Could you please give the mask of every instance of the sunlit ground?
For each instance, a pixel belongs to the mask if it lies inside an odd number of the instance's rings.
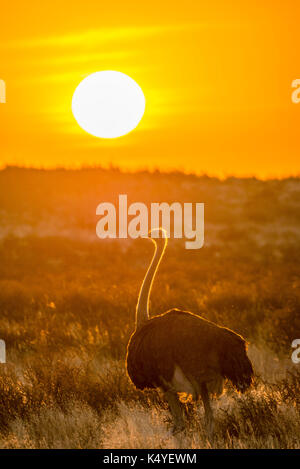
[[[253,388],[244,395],[235,394],[230,387],[214,405],[216,423],[215,448],[300,448],[300,366],[291,362],[291,340],[300,337],[299,251],[300,225],[300,183],[298,179],[262,182],[254,179],[245,180],[231,179],[224,181],[177,174],[152,174],[129,175],[114,171],[45,172],[10,169],[0,173],[1,240],[0,245],[0,338],[6,340],[7,364],[0,365],[0,446],[6,448],[211,448],[205,432],[202,404],[186,406],[186,432],[173,437],[168,409],[158,393],[151,391],[144,393],[136,391],[126,376],[124,365],[126,345],[134,326],[134,311],[139,287],[153,248],[146,240],[100,241],[95,234],[96,218],[95,209],[99,202],[114,200],[119,193],[127,193],[130,201],[196,201],[205,203],[205,247],[197,251],[185,250],[183,241],[171,242],[153,288],[151,307],[152,314],[160,313],[174,306],[192,311],[241,333],[250,342],[249,353],[254,365],[256,376]]]

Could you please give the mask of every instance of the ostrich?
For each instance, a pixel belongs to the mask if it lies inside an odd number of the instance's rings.
[[[152,231],[160,231],[163,236],[155,239],[151,238],[155,245],[155,252],[141,287],[136,308],[135,331],[131,336],[128,344],[126,362],[127,372],[132,382],[138,389],[155,388],[162,390],[167,401],[173,418],[173,434],[185,429],[182,408],[178,393],[188,393],[196,401],[201,396],[204,405],[206,426],[210,437],[212,437],[214,423],[209,394],[219,395],[223,392],[223,379],[229,379],[237,391],[244,392],[251,384],[253,376],[253,370],[252,365],[246,353],[246,342],[242,337],[229,329],[216,324],[190,312],[173,309],[149,319],[149,300],[153,281],[167,245],[167,239],[166,232],[162,229]]]

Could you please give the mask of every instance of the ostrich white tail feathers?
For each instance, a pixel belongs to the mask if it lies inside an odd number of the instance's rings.
[[[142,326],[149,318],[149,302],[153,281],[167,245],[167,234],[165,230],[161,228],[151,230],[149,233],[151,235],[155,235],[151,239],[155,245],[155,249],[154,254],[149,267],[144,278],[140,291],[137,304],[136,311],[136,330]],[[162,239],[158,237],[159,233],[163,234],[162,235]]]

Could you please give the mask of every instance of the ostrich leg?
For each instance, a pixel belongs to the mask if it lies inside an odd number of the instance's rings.
[[[171,390],[169,390],[164,393],[164,395],[168,403],[173,419],[174,424],[173,429],[173,434],[178,433],[178,432],[183,430],[184,428],[183,410],[181,402],[179,400],[177,393]]]
[[[201,386],[200,391],[202,400],[204,405],[205,415],[205,419],[208,432],[208,433],[211,439],[213,437],[214,425],[214,421],[212,409],[210,403],[208,391],[206,383],[202,383]]]

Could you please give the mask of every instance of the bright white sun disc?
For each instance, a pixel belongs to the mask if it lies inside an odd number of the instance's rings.
[[[97,137],[104,138],[116,138],[125,135],[134,129],[139,123],[145,111],[145,98],[142,89],[134,80],[124,73],[115,71],[100,71],[92,74],[86,77],[76,88],[72,99],[72,112],[78,124],[87,132]]]

